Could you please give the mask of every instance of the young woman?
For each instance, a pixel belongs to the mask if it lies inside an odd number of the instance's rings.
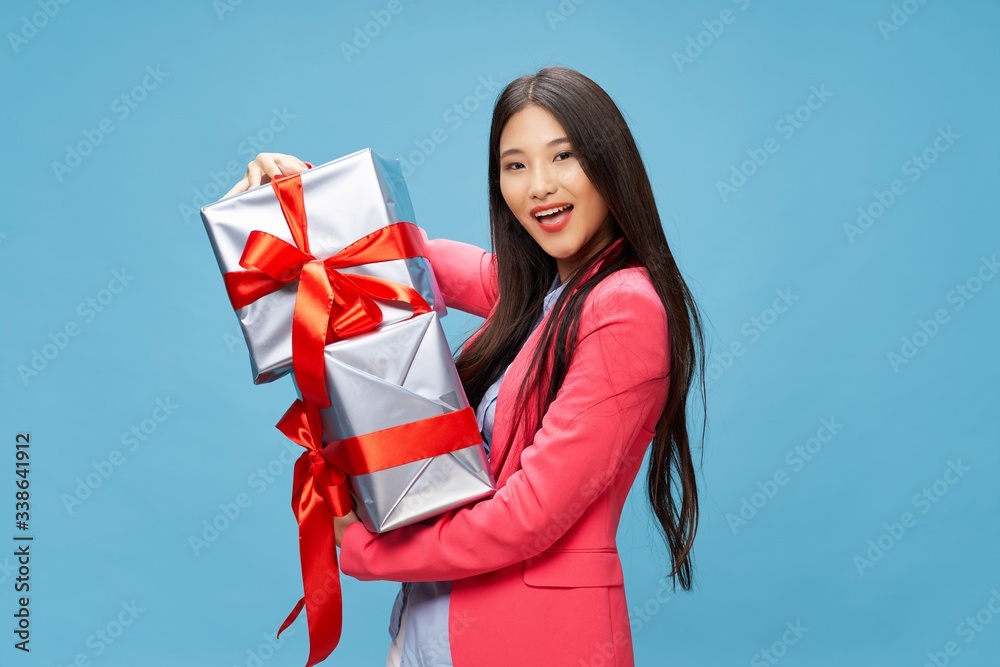
[[[692,588],[692,547],[698,520],[696,481],[686,425],[687,396],[699,367],[704,374],[704,342],[696,306],[669,250],[647,175],[630,130],[612,99],[590,78],[567,68],[549,67],[511,82],[496,100],[490,133],[488,176],[492,254],[468,244],[442,239],[427,240],[428,256],[447,306],[486,318],[482,327],[466,342],[456,362],[470,405],[475,406],[499,489],[492,497],[384,534],[371,535],[352,513],[336,521],[341,570],[358,579],[404,582],[392,613],[388,665],[468,667],[634,665],[628,608],[615,538],[623,504],[651,443],[646,495],[666,538],[674,587]],[[268,181],[273,175],[302,172],[307,165],[289,155],[261,154],[232,193]]]

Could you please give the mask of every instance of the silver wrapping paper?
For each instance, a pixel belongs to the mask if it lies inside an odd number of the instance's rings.
[[[407,189],[397,160],[390,160],[365,149],[305,171],[301,175],[310,249],[315,257],[324,258],[334,254],[361,237],[393,223],[403,221],[416,223]],[[261,230],[295,244],[271,185],[267,183],[203,207],[201,215],[222,273],[243,270],[239,262],[250,231]],[[255,384],[270,382],[291,371],[291,324],[298,282],[294,282],[236,311],[248,347]],[[373,276],[412,286],[441,317],[447,312],[429,262],[424,257],[367,264],[340,269],[343,273]],[[383,326],[410,317],[412,310],[377,299],[383,314]]]
[[[325,349],[325,370],[327,389],[333,404],[321,412],[324,442],[352,437],[470,407],[437,314],[430,312],[353,338],[328,345]],[[483,442],[454,452],[359,476],[348,476],[356,513],[370,532],[384,532],[419,521],[492,494],[496,490]]]

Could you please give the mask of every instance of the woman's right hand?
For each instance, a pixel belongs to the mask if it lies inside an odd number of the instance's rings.
[[[292,175],[310,168],[308,164],[293,156],[279,153],[260,153],[254,160],[248,163],[246,174],[224,197],[238,193],[268,182],[276,175]]]

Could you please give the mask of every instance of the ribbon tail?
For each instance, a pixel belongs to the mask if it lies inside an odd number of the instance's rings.
[[[310,650],[306,667],[310,667],[326,659],[338,645],[342,630],[342,595],[332,518],[325,512],[313,512],[300,526],[300,550],[304,591],[303,603],[306,611]]]
[[[314,470],[319,465],[327,465],[318,451],[312,450],[305,453],[296,461],[293,482],[293,508],[299,527],[299,546],[304,594],[279,629],[278,635],[295,620],[304,607],[306,614],[310,650],[306,667],[310,667],[326,659],[338,645],[342,630],[342,597],[333,520],[320,486],[330,481],[315,479]],[[343,485],[344,479],[341,475],[337,485]]]
[[[293,609],[288,615],[280,627],[276,635],[276,638],[280,638],[280,634],[296,620],[305,603],[305,599],[303,596],[296,604]]]
[[[309,535],[305,526],[300,526],[300,553],[303,565],[304,596],[298,601],[277,632],[277,637],[296,620],[301,611],[305,607],[310,648],[306,667],[310,667],[325,660],[337,647],[342,633],[342,597],[336,553],[331,522],[327,530]],[[332,569],[319,555],[324,553],[333,554]]]
[[[342,597],[333,517],[347,514],[350,510],[350,496],[346,477],[338,470],[330,469],[321,452],[322,428],[317,407],[297,399],[278,422],[277,428],[290,439],[306,448],[295,464],[293,474],[292,509],[298,523],[300,559],[304,594],[279,629],[278,635],[293,622],[304,608],[306,613],[310,650],[306,667],[310,667],[326,659],[338,645],[342,630]]]

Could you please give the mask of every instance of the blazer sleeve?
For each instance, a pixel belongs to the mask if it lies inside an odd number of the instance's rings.
[[[431,581],[453,580],[492,571],[525,560],[548,548],[565,533],[610,484],[629,448],[640,436],[650,440],[654,433],[645,424],[656,421],[666,402],[669,365],[669,344],[666,313],[661,301],[647,290],[623,284],[619,288],[601,289],[615,274],[593,289],[585,301],[577,337],[578,343],[561,388],[547,410],[530,446],[521,455],[521,466],[492,497],[440,515],[436,521],[413,524],[382,534],[370,534],[359,521],[349,526],[343,536],[340,557],[342,572],[360,580]]]
[[[420,227],[427,251],[427,256],[447,307],[453,308],[485,318],[495,303],[498,295],[498,282],[494,255],[472,244],[445,239],[428,239],[425,231]]]

